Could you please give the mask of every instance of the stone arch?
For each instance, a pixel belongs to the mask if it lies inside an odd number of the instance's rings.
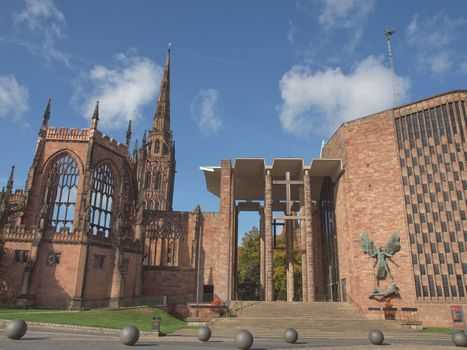
[[[53,165],[56,160],[64,155],[68,155],[72,157],[78,165],[80,169],[81,174],[82,173],[84,169],[84,165],[79,155],[74,151],[70,149],[66,148],[65,148],[56,152],[49,156],[49,157],[43,165],[41,171],[42,173],[46,174],[50,171],[50,167],[53,166]]]

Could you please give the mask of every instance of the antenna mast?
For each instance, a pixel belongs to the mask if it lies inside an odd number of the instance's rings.
[[[393,93],[394,105],[397,106],[399,105],[399,97],[398,93],[397,80],[394,65],[391,46],[391,37],[396,31],[392,28],[386,28],[384,31],[387,40],[387,44],[389,57],[389,63],[392,75],[392,83]]]

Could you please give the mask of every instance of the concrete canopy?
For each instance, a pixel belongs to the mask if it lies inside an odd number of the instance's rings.
[[[264,158],[237,158],[234,162],[232,169],[235,181],[235,200],[252,201],[264,201],[265,179],[266,170],[271,170],[273,181],[281,180],[285,180],[287,172],[290,172],[290,180],[301,181],[306,170],[309,172],[311,179],[311,194],[313,202],[318,200],[320,195],[322,182],[325,176],[329,176],[334,183],[343,171],[341,159],[313,159],[309,166],[305,165],[303,159],[299,158],[277,158],[273,159],[272,165],[267,165]],[[199,168],[204,172],[208,191],[220,198],[220,184],[221,166],[204,166]],[[285,185],[281,184],[273,184],[273,201],[284,201],[286,198]],[[291,195],[293,200],[299,200],[299,185],[291,185]]]

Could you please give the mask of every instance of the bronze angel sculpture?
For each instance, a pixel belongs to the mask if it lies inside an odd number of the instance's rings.
[[[363,233],[361,237],[361,247],[364,253],[368,254],[369,258],[376,258],[375,270],[375,287],[369,297],[370,298],[374,298],[380,296],[384,298],[394,294],[398,294],[398,288],[390,271],[386,259],[391,257],[401,249],[400,241],[400,237],[395,233],[392,234],[390,239],[384,247],[377,248],[372,240],[370,240],[367,233]],[[385,291],[380,289],[379,286],[380,281],[385,279],[389,275],[392,281],[391,287]]]

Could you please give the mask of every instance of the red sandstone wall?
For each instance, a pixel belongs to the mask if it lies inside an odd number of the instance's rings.
[[[92,246],[90,246],[88,253],[88,261],[86,271],[85,291],[83,297],[86,299],[105,299],[110,297],[110,293],[112,281],[115,255],[115,251],[111,249]],[[103,267],[98,267],[94,266],[95,254],[97,254],[105,256]]]
[[[168,303],[172,303],[175,299],[175,303],[186,303],[183,297],[188,296],[194,297],[195,291],[195,271],[192,269],[182,269],[174,267],[157,267],[153,268],[148,268],[144,270],[143,277],[143,295],[150,296],[168,296]]]
[[[135,296],[135,292],[138,281],[137,279],[138,275],[138,271],[141,267],[142,263],[142,255],[137,253],[124,252],[123,255],[124,259],[128,259],[129,261],[128,271],[126,272],[125,279],[124,289],[120,295],[125,298],[129,298]]]
[[[15,250],[26,250],[30,251],[31,247],[31,243],[21,242],[6,242],[4,248],[4,253],[0,261],[0,303],[13,305],[17,297],[20,293],[22,279],[24,271],[25,263],[15,262],[14,253]]]
[[[417,306],[418,310],[417,312],[417,316],[419,320],[423,320],[423,327],[453,327],[452,318],[450,308],[450,304],[424,303],[419,303]],[[467,304],[461,304],[453,303],[453,305],[462,305],[465,313],[467,310]]]
[[[73,297],[77,280],[78,264],[80,253],[84,246],[80,245],[60,244],[43,243],[40,247],[32,280],[31,293],[36,296],[36,305],[43,307],[68,307],[71,299]],[[47,258],[49,252],[61,253],[61,259],[59,264],[53,265],[47,264]]]
[[[223,298],[227,295],[227,266],[228,243],[220,233],[222,218],[220,213],[211,212],[207,213],[203,213],[202,238],[201,265],[201,270],[203,275],[204,285],[214,285],[214,293]]]
[[[400,289],[401,298],[393,300],[395,307],[414,306],[414,288],[405,211],[403,204],[403,195],[392,111],[388,111],[347,123],[336,133],[324,149],[323,156],[327,158],[342,158],[345,166],[345,172],[335,187],[336,195],[336,220],[338,240],[340,279],[346,278],[348,295],[365,311],[370,307],[382,307],[381,303],[367,297],[374,287],[374,277],[373,262],[360,249],[360,235],[366,231],[378,247],[386,244],[392,232],[397,232],[401,238],[401,251],[389,262],[389,266]],[[389,288],[389,282],[381,282],[381,289]]]
[[[179,216],[179,223],[182,234],[183,239],[181,239],[179,243],[178,266],[185,268],[191,268],[195,266],[192,264],[193,248],[193,240],[195,239],[196,215],[192,213],[188,212],[177,212]]]

